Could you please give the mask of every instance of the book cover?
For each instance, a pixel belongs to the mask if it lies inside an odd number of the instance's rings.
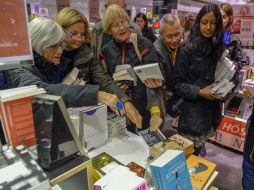
[[[127,164],[127,166],[131,171],[136,173],[138,175],[136,176],[143,177],[144,177],[145,173],[145,168],[144,168],[135,162],[129,162],[131,163]]]
[[[112,163],[120,165],[124,165],[122,163],[110,155],[105,152],[102,152],[102,153],[92,158],[92,164],[95,169],[102,175],[105,175],[106,173],[107,172],[103,171],[103,168],[108,165]]]
[[[161,190],[170,190],[174,189],[181,190],[192,190],[192,184],[191,184],[188,170],[184,154],[182,151],[176,150],[166,150],[164,153],[155,160],[150,163],[150,167],[154,178],[155,186],[160,188],[158,189]]]
[[[195,188],[198,190],[202,190],[214,172],[216,168],[216,164],[202,158],[194,155],[191,155],[187,160],[187,164],[189,171],[191,182],[194,188]]]
[[[151,63],[153,64],[148,64],[134,67],[134,70],[135,72],[142,82],[144,82],[144,80],[149,79],[157,79],[164,80],[164,79],[159,66],[158,63]]]
[[[194,143],[191,141],[185,138],[178,134],[175,134],[167,139],[157,143],[151,147],[150,148],[150,154],[155,157],[156,157],[160,156],[163,152],[169,149],[177,150],[181,150],[184,151],[185,156],[187,157],[193,152],[194,148]]]
[[[158,128],[156,131],[152,132],[148,129],[144,129],[146,130],[139,131],[138,134],[143,140],[145,144],[149,147],[151,147],[155,144],[166,139],[166,138]]]
[[[3,90],[0,93],[0,115],[4,133],[6,141],[11,146],[15,147],[22,144],[28,146],[35,145],[35,136],[33,116],[32,107],[32,100],[33,96],[38,94],[45,93],[45,91],[33,85],[34,86],[30,86]]]

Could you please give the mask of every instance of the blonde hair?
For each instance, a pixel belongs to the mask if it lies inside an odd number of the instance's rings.
[[[229,18],[229,21],[225,29],[225,30],[229,30],[230,32],[231,28],[231,27],[233,23],[233,16],[234,12],[233,14],[233,9],[231,5],[227,3],[224,3],[219,5],[220,9],[224,11]]]
[[[103,31],[106,33],[109,33],[112,25],[117,19],[122,18],[120,19],[125,19],[129,21],[129,17],[124,9],[123,10],[120,6],[113,4],[112,4],[105,10],[102,23],[103,27]]]
[[[164,32],[163,28],[164,30],[164,25],[166,24],[170,25],[174,25],[175,23],[179,23],[179,26],[181,26],[179,18],[175,15],[169,14],[165,14],[162,18],[160,22],[160,32],[162,33]]]
[[[40,17],[33,19],[28,25],[32,46],[32,49],[36,52],[41,55],[43,50],[48,47],[56,44],[64,40],[65,40],[65,34],[63,30],[60,25],[55,22],[54,20],[44,17]]]
[[[85,24],[85,33],[87,38],[91,39],[91,35],[89,29],[89,24],[87,19],[81,12],[74,8],[70,7],[66,7],[62,9],[61,10],[57,15],[55,19],[55,20],[61,27],[66,29],[70,26],[76,23],[81,22]]]

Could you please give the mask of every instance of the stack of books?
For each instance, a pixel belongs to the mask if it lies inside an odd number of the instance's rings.
[[[150,155],[155,158],[156,158],[162,154],[164,152],[169,149],[178,150],[184,151],[186,158],[194,151],[194,143],[178,134],[176,134],[162,141],[155,144],[151,147],[150,148]]]
[[[211,89],[210,90],[211,93],[218,96],[222,98],[226,97],[227,94],[234,88],[235,84],[232,82],[231,82],[227,79],[223,79],[219,82]]]
[[[79,71],[75,66],[72,71],[63,79],[62,84],[71,85],[83,85],[87,82],[83,81],[83,79],[78,78],[79,72]]]
[[[124,64],[122,65],[117,65],[115,69],[115,73],[113,73],[113,79],[117,82],[119,82],[124,83],[129,85],[130,84],[134,84],[132,85],[136,86],[137,80],[137,79],[133,70],[132,66],[128,64]]]
[[[103,104],[99,104],[98,106],[93,106],[87,107],[87,106],[76,108],[69,108],[68,111],[69,114],[76,131],[84,146],[88,151],[94,148],[96,148],[105,144],[108,140],[108,132],[107,111],[107,106]]]
[[[166,150],[163,154],[156,159],[150,163],[150,167],[153,177],[155,185],[155,189],[162,190],[182,189],[187,190],[192,190],[192,186],[185,158],[183,151],[175,150]]]
[[[108,131],[109,139],[112,139],[114,137],[121,137],[125,135],[126,135],[127,129],[126,121],[126,117],[119,116],[115,114],[110,114],[108,117]]]
[[[250,79],[246,79],[248,80],[245,80],[243,85],[244,89],[254,89],[254,80]]]
[[[228,58],[228,55],[229,51],[227,50],[225,50],[222,55],[219,61],[218,61],[215,73],[215,81],[221,81],[223,79],[231,80],[235,73],[235,66],[233,62]]]
[[[204,190],[209,189],[214,181],[218,174],[218,173],[216,170],[216,164],[197,156],[193,155],[191,155],[187,160],[187,165],[189,172],[190,177],[192,185],[194,190]]]
[[[36,140],[35,137],[34,125],[32,105],[33,96],[45,93],[47,92],[45,90],[34,85],[31,86],[29,86],[3,90],[0,93],[0,115],[6,142],[13,147],[15,147],[22,144],[28,146],[34,145]]]

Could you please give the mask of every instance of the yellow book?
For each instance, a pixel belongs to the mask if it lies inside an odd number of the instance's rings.
[[[189,170],[189,173],[192,185],[196,190],[203,190],[203,189],[211,176],[214,172],[216,168],[216,164],[202,158],[194,155],[191,155],[187,160],[187,166]]]
[[[156,157],[160,156],[163,152],[169,149],[177,150],[181,150],[184,151],[185,157],[187,157],[193,152],[194,148],[194,143],[191,141],[177,134],[175,134],[167,139],[157,143],[150,148],[150,152],[151,156]]]

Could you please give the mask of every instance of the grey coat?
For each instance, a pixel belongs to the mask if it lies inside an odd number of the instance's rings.
[[[66,85],[61,83],[55,84],[51,83],[53,82],[52,77],[54,73],[52,73],[52,64],[48,63],[37,54],[34,58],[35,65],[31,65],[27,64],[22,66],[22,68],[17,69],[13,69],[6,72],[6,75],[8,83],[8,87],[11,88],[32,85],[36,85],[41,88],[44,88],[49,94],[61,96],[67,107],[73,107],[97,105],[97,94],[99,90],[99,85],[92,85],[88,84],[81,86]],[[71,67],[71,63],[67,60],[61,60],[62,69],[64,69],[63,76],[60,76],[62,80],[64,76],[64,73],[68,73]]]

